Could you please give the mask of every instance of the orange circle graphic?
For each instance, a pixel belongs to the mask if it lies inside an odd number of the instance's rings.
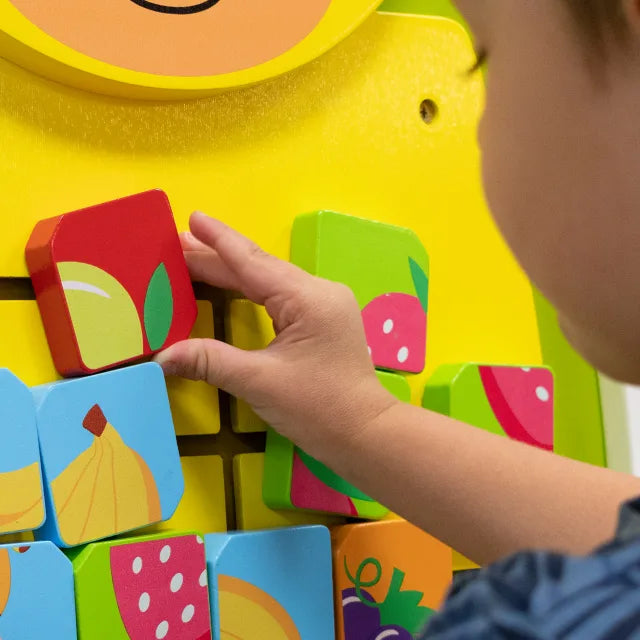
[[[94,59],[129,70],[159,75],[181,77],[210,76],[241,71],[261,64],[280,56],[308,36],[324,16],[332,0],[62,0],[54,3],[41,0],[9,0],[23,15],[47,34],[73,49]]]
[[[292,618],[280,602],[264,591],[251,583],[232,576],[218,574],[218,593],[220,598],[227,594],[237,596],[243,600],[242,613],[238,608],[230,612],[219,600],[220,629],[221,637],[236,640],[246,640],[256,637],[256,628],[260,623],[255,618],[256,611],[252,612],[255,619],[251,620],[252,616],[251,607],[254,606],[266,613],[278,624],[278,636],[285,640],[301,640],[300,634]]]

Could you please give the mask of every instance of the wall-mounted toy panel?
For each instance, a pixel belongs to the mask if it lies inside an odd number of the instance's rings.
[[[17,532],[32,530],[42,525],[45,518],[45,509],[43,495],[43,487],[35,408],[29,389],[7,369],[0,369],[0,430],[2,434],[2,443],[0,447],[0,533]]]
[[[247,453],[236,455],[233,460],[233,476],[237,528],[241,530],[254,530],[313,525],[335,526],[347,523],[345,517],[317,512],[310,512],[297,509],[274,509],[265,504],[263,496],[263,483],[265,463],[265,453]]]
[[[192,529],[205,532],[221,532],[227,530],[227,524],[225,504],[225,477],[223,471],[223,462],[221,457],[216,455],[191,455],[180,457],[184,479],[184,493],[174,514],[169,520],[163,521],[135,532],[134,535],[183,531]]]
[[[429,366],[470,358],[539,362],[539,342],[529,287],[490,224],[478,184],[475,124],[482,96],[481,81],[450,72],[470,66],[474,52],[462,30],[447,22],[377,14],[339,48],[294,74],[256,88],[194,103],[156,104],[111,100],[57,86],[0,59],[0,132],[6,146],[0,166],[0,182],[7,186],[3,208],[13,230],[2,238],[1,269],[3,276],[25,276],[21,250],[35,222],[53,202],[57,211],[69,211],[161,183],[171,194],[180,228],[186,228],[186,215],[196,207],[218,215],[282,258],[287,254],[287,234],[295,214],[327,206],[414,229],[429,243],[429,251],[439,272],[431,292],[430,337]],[[426,127],[417,108],[424,97],[432,97],[440,109],[437,121]],[[502,282],[502,288],[468,288],[470,271],[482,282]],[[258,510],[247,509],[247,523],[259,523]],[[325,91],[339,77],[348,78],[338,91]],[[434,51],[433,64],[424,65],[424,51]],[[411,381],[414,390],[425,385],[422,375]],[[239,457],[261,462],[260,453]],[[380,101],[381,88],[394,86]],[[286,512],[292,516],[316,514]],[[75,177],[70,190],[68,175]]]
[[[0,330],[4,335],[11,336],[10,340],[0,340],[0,362],[17,376],[28,386],[33,386],[50,382],[59,378],[53,363],[36,300],[0,300]]]
[[[158,364],[147,363],[74,380],[67,380],[34,388],[42,464],[44,473],[47,516],[44,526],[36,531],[36,538],[51,540],[64,547],[71,547],[145,526],[172,517],[183,494],[183,478],[175,434],[162,370]]]
[[[348,525],[332,530],[337,628],[337,640],[362,640],[389,638],[400,640],[411,640],[423,629],[431,616],[440,605],[452,581],[452,551],[444,544],[402,519],[382,522]]]
[[[330,534],[325,527],[313,526],[263,531],[205,535],[205,540],[214,640],[237,638],[268,640],[327,640],[334,637],[333,596]]]
[[[177,377],[167,377],[167,387],[177,436],[216,434],[220,431],[220,423],[219,400],[217,390],[204,381],[193,381]],[[210,301],[201,300],[197,302],[198,314],[190,336],[192,338],[214,338],[214,326],[213,307]]]
[[[35,227],[27,244],[25,255],[55,365],[62,376],[93,373],[147,356],[189,336],[197,315],[197,307],[171,209],[166,195],[160,191],[150,191],[41,221]]]
[[[550,369],[543,367],[524,367],[466,364],[441,366],[426,385],[423,400],[424,407],[500,435],[506,435],[513,439],[548,450],[553,450],[554,436],[554,379]]]
[[[291,237],[291,261],[312,274],[348,285],[352,289],[361,308],[368,346],[375,366],[384,369],[417,373],[424,369],[425,361],[429,283],[429,258],[417,235],[408,229],[327,211],[321,211],[297,217],[293,225]]]
[[[113,0],[88,7],[82,0],[68,0],[56,7],[56,11],[47,11],[44,5],[26,0],[0,0],[0,54],[43,75],[87,89],[131,97],[162,98],[194,97],[218,90],[255,83],[289,71],[319,56],[349,33],[380,4],[380,0],[276,0],[267,3],[257,0],[237,4],[212,0]],[[172,55],[166,55],[169,42]]]
[[[27,272],[21,253],[35,224],[45,216],[75,210],[159,185],[169,192],[179,230],[186,229],[188,214],[197,208],[218,216],[281,258],[289,256],[289,233],[296,214],[324,207],[414,229],[427,246],[433,263],[438,265],[438,278],[430,290],[430,305],[439,312],[429,318],[429,367],[462,360],[540,362],[540,349],[530,288],[489,220],[479,186],[475,129],[483,95],[482,78],[466,79],[450,70],[472,65],[473,48],[460,26],[444,20],[375,13],[349,38],[325,56],[290,75],[245,91],[217,95],[203,101],[159,104],[113,99],[65,88],[0,59],[0,136],[5,142],[0,171],[0,183],[6,185],[3,209],[9,230],[0,243],[0,273],[6,277],[23,277]],[[427,96],[439,105],[438,119],[428,127],[420,117],[419,104]],[[504,288],[468,288],[470,268],[480,282],[504,282]],[[426,50],[438,52],[431,65],[419,64]],[[337,91],[325,91],[337,78],[351,78]],[[380,101],[381,88],[393,85],[395,90]],[[411,382],[415,391],[426,382],[421,378]],[[70,190],[68,175],[75,176]]]
[[[178,228],[186,230],[188,214],[196,208],[214,214],[283,259],[289,255],[290,228],[296,215],[323,207],[413,229],[427,245],[439,276],[430,289],[430,306],[439,310],[429,318],[429,367],[464,360],[539,363],[540,351],[531,289],[489,220],[479,184],[475,130],[483,95],[482,79],[450,72],[454,67],[463,70],[472,64],[474,49],[460,26],[444,20],[374,13],[352,36],[321,58],[290,75],[248,90],[217,95],[202,101],[160,104],[114,99],[68,89],[0,59],[0,137],[5,143],[0,169],[0,183],[6,186],[3,208],[9,232],[0,240],[0,273],[7,278],[27,275],[22,252],[34,225],[45,216],[75,210],[159,185],[170,194]],[[439,107],[439,117],[428,127],[420,117],[420,100],[429,96]],[[480,282],[503,282],[503,288],[468,288],[470,268]],[[325,91],[337,78],[349,78],[338,91]],[[428,66],[420,63],[426,50],[439,53]],[[415,392],[426,382],[421,377],[410,383]],[[395,86],[381,101],[381,87]],[[75,177],[70,190],[68,175]]]
[[[374,520],[383,518],[387,514],[388,510],[342,478],[322,463],[310,456],[272,429],[268,429],[263,484],[264,503],[275,509],[298,509],[328,513]],[[401,401],[410,402],[410,388],[404,377],[386,372],[377,372],[378,380]]]
[[[110,640],[161,640],[174,638],[182,640],[211,640],[211,630],[206,563],[203,539],[194,533],[172,536],[152,536],[94,543],[72,554],[75,579],[78,632],[79,640],[106,638]]]
[[[235,347],[246,350],[257,350],[266,348],[275,337],[275,333],[272,321],[264,307],[256,304],[246,299],[234,299],[229,302],[228,310],[225,316],[225,328],[227,341]],[[231,414],[231,425],[234,431],[241,433],[260,432],[267,430],[267,424],[242,400],[232,397],[230,406]]]
[[[52,640],[76,640],[76,611],[74,597],[74,577],[71,563],[57,547],[50,542],[37,542],[18,546],[10,545],[0,545],[0,639],[41,640],[48,637]]]
[[[603,374],[599,374],[599,384],[607,457],[607,467],[625,473],[640,476],[640,387],[617,382]]]

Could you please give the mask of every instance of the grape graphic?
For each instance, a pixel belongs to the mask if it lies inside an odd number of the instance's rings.
[[[376,634],[370,637],[370,640],[413,640],[414,636],[405,629],[396,625],[387,625],[387,626],[380,628]]]
[[[384,601],[379,604],[364,588],[373,587],[379,583],[382,577],[382,565],[376,558],[367,558],[361,562],[353,576],[349,570],[346,556],[344,562],[344,570],[347,577],[354,587],[343,591],[342,594],[345,640],[411,640],[412,636],[421,631],[434,611],[420,604],[424,595],[421,592],[401,589],[406,574],[395,567]],[[375,570],[375,576],[369,580],[364,580],[363,575],[370,566]]]
[[[368,640],[373,639],[380,627],[380,615],[379,610],[375,607],[369,606],[363,602],[363,599],[375,604],[374,598],[365,590],[360,590],[360,597],[354,588],[342,590],[343,629],[344,627],[345,640]]]

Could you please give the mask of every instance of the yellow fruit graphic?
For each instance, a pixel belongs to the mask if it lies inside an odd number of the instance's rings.
[[[288,613],[280,603],[267,593],[250,583],[234,577],[223,575],[218,575],[218,591],[220,618],[220,640],[257,640],[265,637],[271,640],[301,640],[300,634],[295,624]]]
[[[94,404],[83,421],[83,427],[95,436],[93,444],[68,465],[51,484],[51,488],[61,537],[66,544],[74,545],[108,536],[159,521],[161,517],[160,500],[152,473],[142,457],[126,445],[114,427],[108,423],[100,407]]]
[[[11,569],[8,549],[0,549],[0,616],[4,612],[10,595],[11,579]]]
[[[42,493],[40,466],[37,461],[28,466],[11,472],[0,473],[0,533],[7,532],[21,531],[36,528],[44,521],[44,507]]]
[[[59,262],[57,266],[82,359],[85,365],[93,370],[143,354],[143,339],[140,319],[136,308],[128,292],[115,278],[102,269],[89,264],[78,262]]]

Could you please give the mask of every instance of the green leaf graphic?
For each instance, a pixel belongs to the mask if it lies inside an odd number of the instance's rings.
[[[381,626],[394,625],[402,627],[413,635],[419,632],[435,611],[420,604],[424,594],[418,591],[402,590],[405,573],[399,569],[394,568],[390,584],[384,602],[378,603],[369,601],[362,595],[362,590],[376,586],[382,578],[382,565],[376,558],[367,558],[361,562],[354,577],[349,570],[346,555],[344,561],[345,575],[355,588],[357,596],[365,606],[379,609]],[[375,574],[368,580],[363,580],[363,574],[371,567]]]
[[[429,279],[419,264],[410,257],[409,258],[409,264],[413,281],[417,296],[426,315],[428,309]]]
[[[406,574],[395,567],[386,598],[379,608],[380,614],[381,626],[393,624],[402,627],[412,634],[419,632],[434,612],[429,607],[419,606],[424,594],[418,591],[402,590],[402,584]]]
[[[154,352],[162,347],[168,335],[173,319],[173,298],[171,285],[165,265],[161,263],[154,272],[150,280],[147,290],[144,307],[144,323],[149,345]]]

